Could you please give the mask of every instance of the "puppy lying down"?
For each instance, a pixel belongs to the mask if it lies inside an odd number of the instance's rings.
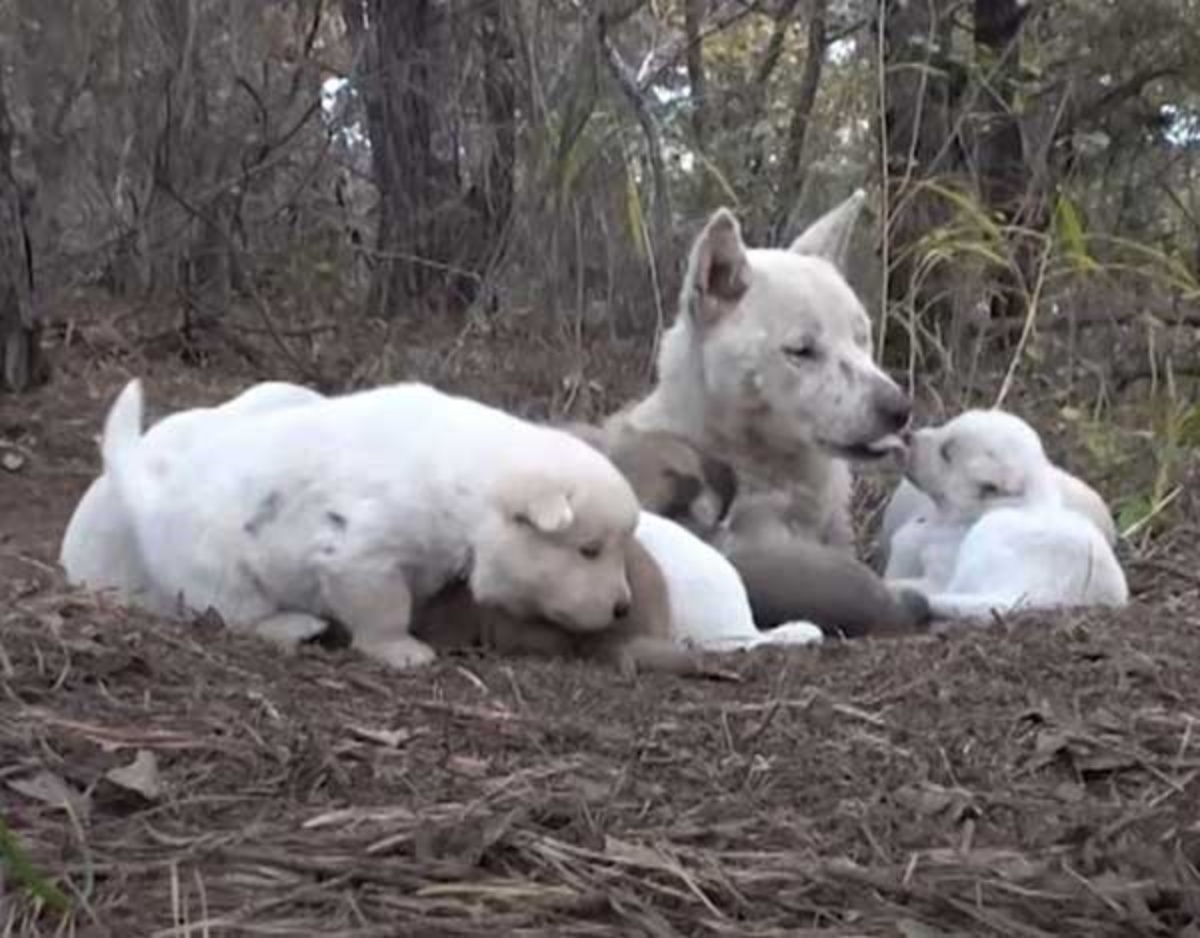
[[[412,609],[455,579],[466,579],[475,598],[521,617],[541,617],[578,632],[602,631],[628,612],[631,597],[623,560],[638,519],[637,498],[616,468],[588,445],[561,431],[538,427],[491,407],[412,382],[206,424],[184,452],[155,453],[142,442],[142,387],[135,379],[110,409],[102,440],[105,470],[128,514],[145,567],[156,588],[193,610],[215,609],[229,625],[279,639],[314,636],[332,619],[343,623],[357,649],[396,668],[429,661],[435,652],[409,632]]]
[[[927,593],[934,616],[952,619],[977,619],[1012,610],[1096,605],[1121,606],[1129,600],[1126,578],[1101,527],[1079,511],[1067,507],[1059,480],[1034,429],[1014,415],[998,410],[972,410],[939,427],[923,429],[913,435],[906,462],[906,476],[934,502],[933,513],[911,519],[896,533],[886,575],[889,580],[910,584]]]
[[[127,511],[108,477],[102,473],[88,487],[69,520],[60,550],[60,561],[70,583],[97,591],[111,591],[117,599],[127,604],[137,604],[161,615],[170,616],[178,611],[173,598],[158,591],[148,573],[137,546],[135,533]],[[204,427],[237,416],[306,404],[325,399],[317,391],[285,382],[263,382],[252,387],[219,406],[188,409],[166,416],[148,429],[141,443],[144,458],[151,461],[182,457],[191,442],[204,432]]]
[[[789,621],[768,632],[760,631],[756,625],[746,588],[736,569],[721,552],[680,525],[643,511],[635,536],[657,562],[667,582],[671,608],[672,633],[677,642],[702,650],[729,651],[771,645],[810,644],[821,641],[823,634],[819,627],[807,621]]]
[[[787,621],[802,618],[816,623],[828,634],[839,634],[848,638],[876,635],[912,634],[922,630],[930,618],[929,604],[922,593],[904,586],[893,588],[868,567],[842,550],[795,536],[781,519],[780,506],[768,495],[758,495],[736,505],[720,545],[746,585],[756,624],[766,630]]]
[[[786,515],[796,493],[763,493],[738,497],[736,476],[728,463],[705,455],[681,437],[665,431],[640,431],[621,426],[602,430],[582,423],[563,426],[605,451],[629,479],[644,509],[670,518],[716,546],[729,559],[740,576],[758,629],[771,629],[788,622],[813,623],[826,632],[852,638],[869,634],[897,634],[917,631],[929,618],[928,604],[922,595],[912,590],[891,590],[872,570],[842,550],[797,537],[788,528]]]
[[[764,635],[755,626],[745,591],[736,572],[720,553],[674,522],[643,511],[626,559],[632,595],[630,615],[603,632],[584,634],[568,632],[550,622],[513,617],[502,610],[475,602],[465,584],[454,583],[415,613],[413,633],[439,650],[481,647],[501,653],[589,659],[616,666],[623,671],[659,671],[685,675],[714,674],[713,665],[700,652],[728,652],[770,645],[810,644],[821,640],[822,632],[810,623],[792,622]]]
[[[772,644],[808,644],[821,640],[821,632],[813,624],[790,620],[774,633],[764,634],[756,628],[744,585],[728,560],[701,539],[717,530],[735,496],[736,482],[728,464],[706,457],[677,435],[664,432],[608,431],[583,423],[565,423],[560,427],[606,453],[631,484],[643,510],[626,558],[633,599],[630,615],[607,631],[593,635],[574,635],[543,621],[522,620],[475,602],[466,587],[456,583],[417,612],[413,631],[438,649],[482,647],[507,654],[586,658],[618,666],[621,670],[661,671],[689,675],[712,673],[700,651],[732,651]]]
[[[676,644],[672,638],[670,599],[667,584],[657,563],[635,538],[626,550],[626,569],[631,591],[630,613],[609,628],[595,633],[571,632],[541,618],[517,618],[501,608],[477,603],[465,581],[452,582],[416,611],[412,627],[413,634],[440,651],[481,648],[501,654],[586,659],[614,666],[623,673],[662,671],[684,675],[704,674],[705,666],[697,654]]]

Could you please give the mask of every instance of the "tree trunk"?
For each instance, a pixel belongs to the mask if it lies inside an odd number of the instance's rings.
[[[972,117],[975,124],[975,164],[983,204],[1004,226],[1034,222],[1023,209],[1026,198],[1033,195],[1027,184],[1031,174],[1026,170],[1021,129],[1014,107],[1020,63],[1020,31],[1028,5],[1016,0],[976,0],[974,8],[974,35],[978,67],[985,80],[980,83]],[[1018,231],[1010,243],[1016,269],[1006,268],[998,271],[991,299],[991,315],[994,320],[1024,315],[1024,292],[1020,280],[1029,278],[1036,251]]]
[[[15,144],[15,133],[9,114],[3,81],[4,63],[0,59],[0,350],[3,354],[0,373],[0,388],[20,392],[44,381],[48,373],[41,355],[39,327],[33,310],[33,262],[26,222],[29,196],[22,191],[14,172],[12,156]]]
[[[440,72],[451,55],[450,24],[444,4],[431,0],[367,0],[365,6],[357,0],[345,0],[348,27],[360,36],[365,64],[363,90],[375,178],[381,196],[377,240],[379,258],[368,304],[372,313],[389,317],[421,307],[462,307],[474,297],[470,278],[463,276],[462,264],[481,237],[463,224],[460,182],[454,160],[440,156],[435,150],[435,132],[446,111],[446,85]]]
[[[685,19],[686,57],[686,66],[689,85],[693,136],[695,148],[703,153],[707,148],[707,79],[704,61],[703,46],[701,31],[705,14],[706,0],[685,0],[684,15]]]
[[[486,0],[481,13],[481,44],[483,55],[483,71],[485,111],[492,138],[483,186],[483,207],[489,246],[496,249],[506,236],[514,205],[517,157],[516,146],[517,105],[516,100],[516,45],[506,0]]]
[[[941,278],[935,274],[917,283],[919,242],[927,233],[947,221],[949,213],[945,200],[920,188],[923,182],[950,175],[961,169],[962,151],[954,135],[954,107],[961,89],[961,70],[956,70],[949,53],[952,4],[949,0],[910,0],[889,3],[877,28],[883,30],[885,70],[883,126],[879,128],[887,159],[884,174],[887,188],[889,213],[886,231],[889,271],[888,300],[912,308],[926,321],[947,322],[953,310]]]
[[[828,0],[812,0],[807,28],[807,47],[804,65],[793,99],[786,144],[780,166],[779,185],[777,190],[775,216],[772,223],[772,244],[782,240],[801,195],[807,173],[804,163],[804,154],[807,135],[820,86],[828,43],[826,28]]]

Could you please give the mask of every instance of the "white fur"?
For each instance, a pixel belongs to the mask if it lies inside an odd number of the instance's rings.
[[[933,509],[910,519],[895,533],[886,578],[924,590],[936,617],[956,619],[978,619],[1019,609],[1098,605],[1121,606],[1129,600],[1125,576],[1102,529],[1085,514],[1066,505],[1059,477],[1045,454],[1036,432],[1019,417],[997,410],[966,412],[942,426],[914,433],[907,457],[907,476],[928,499]]]
[[[675,321],[665,335],[658,362],[656,387],[646,399],[612,418],[612,424],[678,433],[705,451],[732,459],[743,481],[795,494],[784,521],[809,536],[844,547],[853,543],[849,512],[851,477],[845,458],[870,459],[882,455],[908,418],[908,398],[873,361],[870,318],[841,273],[849,235],[865,196],[859,192],[814,224],[787,249],[748,249],[736,220],[726,209],[714,214],[693,245]]]
[[[60,561],[70,582],[97,591],[111,591],[122,602],[141,605],[161,615],[173,615],[178,611],[175,603],[155,589],[139,552],[127,511],[108,477],[102,473],[86,490],[67,525],[60,550]],[[146,458],[172,457],[183,453],[205,426],[236,415],[263,412],[311,403],[325,399],[317,391],[285,382],[264,382],[253,386],[220,406],[195,408],[174,413],[160,420],[146,431],[142,445]]]
[[[780,644],[809,644],[822,641],[823,634],[819,627],[805,622],[789,623],[763,633],[756,628],[745,588],[736,570],[720,552],[674,521],[642,511],[635,536],[660,566],[668,587],[673,636],[681,644],[706,650],[733,650]]]
[[[502,411],[413,382],[210,423],[181,453],[149,454],[141,439],[141,387],[134,380],[111,408],[102,440],[106,471],[129,510],[141,555],[157,588],[194,610],[215,609],[229,625],[270,635],[306,633],[332,617],[346,626],[357,649],[397,668],[430,661],[434,651],[407,633],[412,607],[464,572],[476,598],[520,616],[542,615],[565,628],[586,632],[606,628],[631,599],[624,566],[625,546],[637,522],[638,504],[627,482],[604,456],[568,434],[528,423]]]
[[[880,548],[879,555],[885,563],[892,550],[892,542],[900,528],[912,518],[929,514],[935,509],[932,500],[903,477],[886,506],[882,517],[878,538]],[[1098,492],[1080,478],[1055,465],[1054,469],[1065,506],[1081,514],[1097,525],[1110,545],[1115,546],[1118,536],[1111,512]]]

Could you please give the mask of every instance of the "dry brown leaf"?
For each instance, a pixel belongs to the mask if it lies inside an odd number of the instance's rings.
[[[350,725],[346,727],[352,736],[390,748],[397,748],[413,739],[416,734],[407,728],[393,730],[375,729],[367,727]]]
[[[667,866],[662,856],[652,848],[639,844],[629,842],[610,836],[606,836],[604,850],[606,855],[622,862],[632,865],[656,869],[661,869]]]
[[[42,771],[24,778],[7,780],[7,784],[9,788],[27,797],[80,816],[86,816],[89,806],[87,797],[69,784],[60,775],[47,771]]]
[[[133,761],[128,765],[115,768],[108,771],[105,776],[108,780],[122,788],[139,794],[148,800],[157,800],[162,794],[162,785],[155,755],[151,750],[139,749]]]
[[[453,756],[448,759],[447,766],[449,770],[458,774],[473,778],[481,778],[487,776],[490,766],[489,760],[466,756]]]

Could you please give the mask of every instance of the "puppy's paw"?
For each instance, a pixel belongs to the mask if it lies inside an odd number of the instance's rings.
[[[322,635],[328,627],[328,623],[318,617],[303,613],[280,613],[261,620],[252,627],[251,632],[287,653],[294,652],[300,644]]]
[[[366,643],[356,642],[355,647],[365,655],[388,666],[397,670],[408,670],[431,663],[437,657],[434,649],[428,644],[410,636],[406,637]]]

